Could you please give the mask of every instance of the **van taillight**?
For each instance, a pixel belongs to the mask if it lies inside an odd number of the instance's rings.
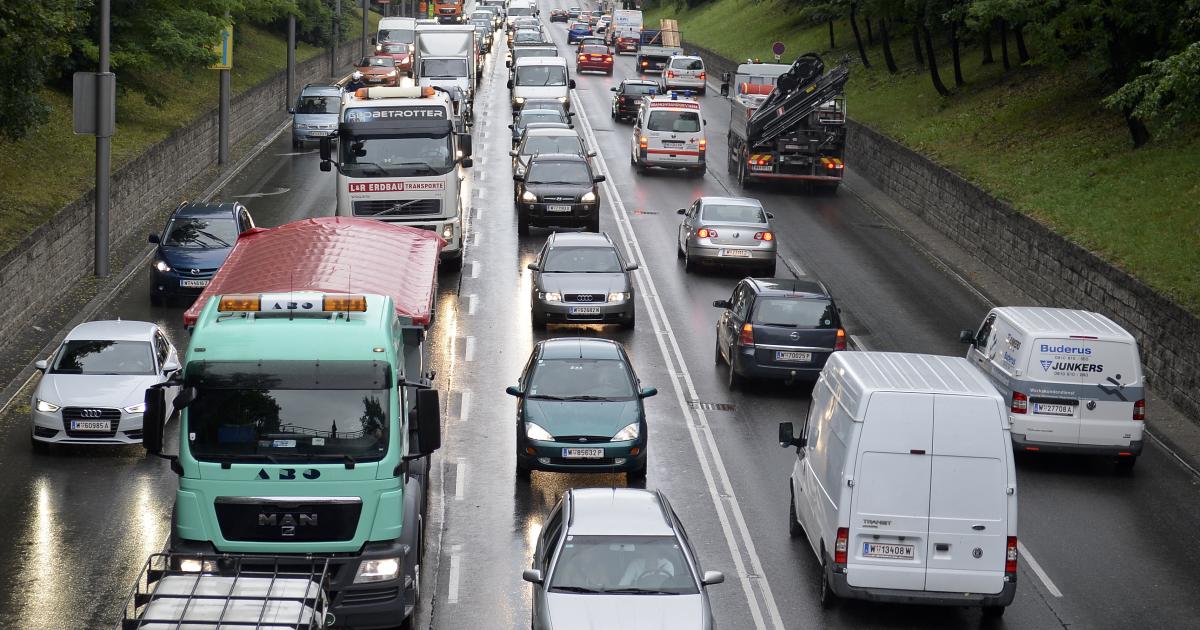
[[[1028,397],[1024,394],[1020,392],[1014,391],[1012,395],[1012,400],[1010,409],[1012,413],[1019,414],[1026,414],[1028,407]]]
[[[1145,421],[1145,399],[1140,399],[1134,403],[1132,419],[1136,421]]]
[[[754,346],[753,326],[748,323],[744,323],[740,331],[739,340],[739,345],[744,346]]]
[[[846,350],[847,346],[847,337],[846,333],[844,329],[838,328],[835,344],[835,350]]]
[[[1005,569],[1005,573],[1015,577],[1017,570],[1018,549],[1017,542],[1017,537],[1013,536],[1008,536],[1007,541]]]
[[[834,559],[835,564],[843,565],[847,563],[848,547],[848,528],[838,528],[836,537]],[[1010,539],[1015,546],[1015,538],[1010,538]]]

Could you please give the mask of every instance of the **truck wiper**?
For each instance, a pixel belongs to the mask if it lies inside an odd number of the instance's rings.
[[[393,166],[424,167],[429,173],[436,174],[437,170],[430,163],[423,161],[406,161],[404,162],[397,162],[392,164]]]
[[[354,469],[357,462],[353,457],[348,454],[330,453],[327,454],[315,453],[308,454],[309,460],[316,460],[325,459],[340,460],[344,462],[346,469]]]
[[[389,175],[388,171],[379,165],[373,162],[355,162],[351,163],[347,163],[346,166],[369,166],[373,167],[378,170],[381,175],[387,176]]]

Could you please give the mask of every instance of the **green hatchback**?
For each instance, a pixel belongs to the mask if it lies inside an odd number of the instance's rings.
[[[647,427],[643,399],[658,394],[654,387],[641,388],[622,345],[614,341],[592,338],[558,338],[540,342],[536,345],[517,385],[507,388],[508,393],[518,398],[516,474],[527,479],[532,470],[571,472],[625,472],[630,479],[640,479],[646,476]]]

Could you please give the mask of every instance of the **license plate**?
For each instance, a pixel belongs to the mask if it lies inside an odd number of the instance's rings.
[[[205,279],[180,279],[180,286],[183,287],[202,288],[207,286],[209,284],[209,280]]]
[[[737,249],[729,250],[731,249],[721,249],[719,255],[722,257],[729,257],[748,258],[752,255],[749,250]]]
[[[772,172],[772,167],[768,165],[752,165],[749,167],[751,171],[760,172]]]
[[[874,558],[901,559],[910,560],[915,558],[915,547],[912,545],[877,543],[867,542],[863,544],[863,556]]]
[[[71,429],[77,431],[111,431],[111,421],[71,421]]]
[[[665,140],[662,144],[669,147],[682,147],[685,143],[682,141],[675,141]]]
[[[600,459],[604,457],[604,449],[600,448],[562,448],[562,457],[565,459]]]
[[[571,205],[549,205],[547,208],[547,212],[566,213],[571,212]]]
[[[569,312],[572,315],[596,315],[600,314],[600,307],[596,306],[576,306],[570,307]]]
[[[1072,417],[1075,415],[1076,408],[1074,405],[1066,404],[1034,403],[1034,413],[1040,415],[1046,415]]]
[[[811,362],[812,358],[811,352],[781,351],[777,351],[774,358],[778,361],[807,362]]]

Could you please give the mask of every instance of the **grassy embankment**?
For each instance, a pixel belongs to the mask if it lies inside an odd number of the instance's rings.
[[[19,142],[0,141],[0,254],[6,253],[56,212],[94,186],[94,138],[72,134],[71,93],[43,88],[43,96],[53,109],[49,120]],[[112,164],[114,171],[178,128],[217,106],[218,72],[210,70],[198,70],[187,75],[164,71],[161,78],[171,96],[163,108],[148,106],[140,93],[128,92],[119,95],[117,106],[117,131],[112,140]],[[286,69],[286,39],[252,24],[237,26],[231,82],[234,96]],[[325,53],[328,49],[297,43],[297,61],[301,62]],[[361,31],[361,20],[344,20],[346,41],[356,39]],[[370,16],[372,26],[377,24],[379,16],[373,12]]]
[[[892,48],[901,72],[888,74],[878,41],[867,49],[872,68],[861,67],[848,21],[835,25],[837,49],[830,50],[826,26],[813,27],[794,18],[782,0],[747,3],[740,0],[716,0],[692,11],[670,5],[647,12],[647,25],[665,16],[677,18],[684,39],[734,59],[758,57],[768,61],[773,40],[786,43],[788,59],[807,51],[820,52],[830,64],[846,53],[855,61],[846,94],[850,116],[931,157],[1062,234],[1145,281],[1195,313],[1200,313],[1200,129],[1191,128],[1134,151],[1121,117],[1098,104],[1104,94],[1081,66],[1015,68],[1005,74],[999,61],[999,44],[994,46],[997,63],[982,66],[979,49],[964,48],[962,66],[966,84],[947,98],[940,97],[931,85],[928,71],[916,64],[907,34],[893,35]],[[954,86],[948,46],[942,46],[939,64],[944,83]],[[1016,52],[1010,39],[1010,56],[1016,65]]]

